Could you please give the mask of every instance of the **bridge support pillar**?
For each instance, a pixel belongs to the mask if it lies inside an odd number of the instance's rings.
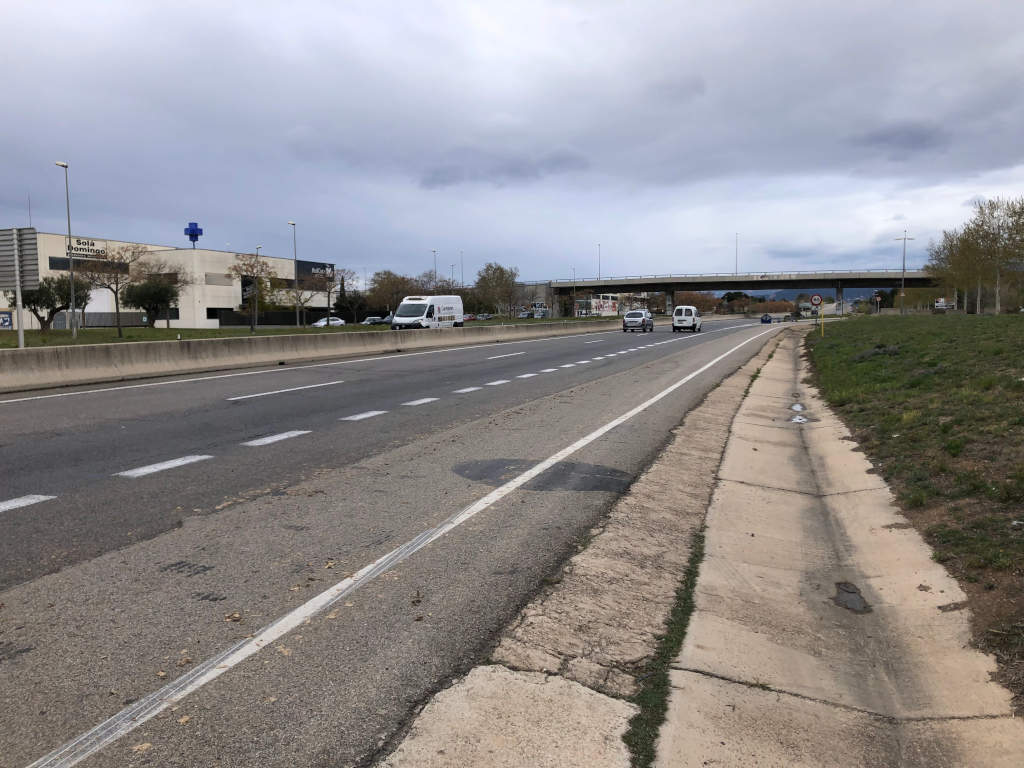
[[[671,316],[674,309],[674,290],[670,287],[666,287],[665,292],[665,311],[667,315]]]
[[[843,301],[843,290],[841,281],[837,281],[835,285],[835,294],[837,314],[841,317],[845,312]]]

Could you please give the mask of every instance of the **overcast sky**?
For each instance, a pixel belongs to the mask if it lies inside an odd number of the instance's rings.
[[[199,221],[205,247],[291,256],[290,218],[298,222],[298,254],[355,268],[420,273],[434,266],[446,275],[463,251],[467,281],[488,260],[518,266],[524,279],[596,276],[598,245],[605,275],[733,271],[735,232],[739,233],[740,271],[897,266],[902,232],[909,229],[908,263],[923,264],[928,239],[968,218],[972,198],[1024,194],[1024,1],[785,2],[404,2],[51,2],[40,0],[1,6],[0,227],[27,225],[30,193],[34,226],[43,231],[65,231],[63,175],[54,160],[70,162],[72,228],[75,234],[185,246],[184,225]]]

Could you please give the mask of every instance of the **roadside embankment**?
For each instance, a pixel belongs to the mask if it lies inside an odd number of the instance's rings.
[[[111,344],[41,347],[0,351],[0,393],[59,386],[69,386],[243,367],[272,365],[302,361],[425,350],[447,347],[510,341],[613,330],[621,326],[617,319],[610,322],[532,324],[371,333],[350,333],[304,334]]]
[[[701,405],[689,412],[658,459],[635,481],[587,543],[520,613],[504,632],[488,665],[479,666],[428,702],[401,743],[382,763],[390,768],[544,766],[626,767],[640,750],[651,757],[667,694],[667,660],[662,636],[677,604],[679,587],[692,564],[693,546],[699,547],[701,528],[730,424],[752,376],[777,342],[772,336],[760,352],[706,396]],[[631,728],[634,734],[629,745],[622,739]]]
[[[992,680],[995,659],[970,647],[970,614],[962,591],[896,507],[889,488],[851,438],[850,433],[806,382],[809,372],[798,337],[786,337],[753,384],[733,423],[706,522],[705,553],[694,595],[695,608],[680,655],[672,665],[670,706],[658,745],[657,766],[672,768],[709,765],[836,766],[1020,766],[1024,760],[1024,723],[1013,714],[1010,692]]]

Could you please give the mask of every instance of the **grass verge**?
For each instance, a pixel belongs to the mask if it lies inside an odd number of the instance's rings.
[[[654,762],[659,731],[666,715],[670,690],[669,667],[679,653],[695,606],[694,592],[705,550],[705,536],[703,527],[694,535],[688,565],[682,581],[676,591],[674,605],[666,623],[666,632],[659,640],[655,653],[638,678],[640,689],[631,700],[640,710],[630,721],[629,728],[622,738],[630,751],[632,768],[649,768]]]
[[[969,597],[976,646],[997,657],[1000,681],[1013,691],[1017,707],[1024,705],[1024,316],[985,317],[946,315],[866,318],[829,325],[824,339],[812,334],[806,337],[816,383],[830,405],[838,412],[894,492],[906,516],[934,549],[934,558],[957,577]]]

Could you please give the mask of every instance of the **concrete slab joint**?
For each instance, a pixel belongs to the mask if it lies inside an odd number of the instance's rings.
[[[749,765],[1018,766],[1024,764],[1024,723],[1013,717],[1009,692],[990,680],[994,660],[970,648],[969,612],[941,612],[939,605],[966,599],[958,585],[931,557],[930,549],[899,513],[891,493],[807,380],[809,372],[797,334],[789,334],[764,367],[735,416],[707,516],[705,553],[696,588],[695,608],[682,649],[673,666],[669,712],[658,743],[658,766]]]

